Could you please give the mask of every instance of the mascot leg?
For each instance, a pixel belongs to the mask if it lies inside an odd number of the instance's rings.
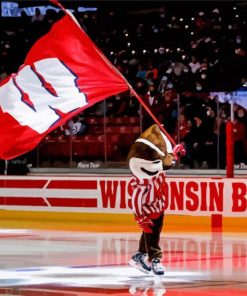
[[[161,249],[159,245],[160,241],[160,234],[162,230],[163,224],[164,214],[161,215],[161,216],[156,219],[153,219],[154,226],[150,227],[152,228],[152,233],[144,233],[143,231],[139,244],[139,249],[138,251],[143,254],[147,253],[148,257],[148,261],[150,262],[152,271],[156,275],[163,275],[165,270],[161,262],[162,257],[162,253]]]
[[[158,219],[152,219],[154,225],[150,228],[152,228],[152,233],[147,233],[143,232],[140,239],[138,252],[134,254],[129,262],[130,265],[147,274],[153,271],[154,275],[163,275],[165,270],[165,269],[161,262],[162,254],[161,249],[159,245],[160,239],[160,234],[162,230],[164,214],[162,214]]]

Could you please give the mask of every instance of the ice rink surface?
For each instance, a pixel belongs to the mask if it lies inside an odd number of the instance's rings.
[[[136,250],[138,245],[139,233],[98,233],[26,230],[18,229],[0,229],[0,295],[51,296],[102,295],[157,295],[247,295],[247,234],[225,234],[167,233],[163,233],[161,245],[164,252],[163,263],[166,267],[166,274],[161,277],[155,277],[151,274],[146,275],[128,265],[129,258]]]

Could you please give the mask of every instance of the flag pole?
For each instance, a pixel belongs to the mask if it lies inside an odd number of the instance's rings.
[[[174,140],[165,129],[158,120],[147,105],[132,87],[129,83],[128,83],[131,93],[135,96],[148,113],[159,127],[162,131],[167,137],[174,147],[176,144],[176,142]]]
[[[232,97],[230,104],[231,108],[230,120],[227,121],[226,128],[226,177],[229,178],[233,178],[234,176],[234,145],[233,134],[234,114],[234,102]]]
[[[4,175],[7,175],[8,173],[8,160],[5,160],[5,164]]]

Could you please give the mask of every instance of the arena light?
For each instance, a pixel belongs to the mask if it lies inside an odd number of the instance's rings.
[[[183,22],[184,19],[182,18],[180,18],[180,22]]]
[[[194,17],[193,18],[192,16],[191,21],[194,21]]]
[[[185,29],[188,29],[190,27],[187,25],[185,25]]]
[[[127,42],[127,46],[130,47],[131,45],[130,41],[128,44]]]
[[[154,49],[154,53],[157,53],[158,51],[158,49]]]
[[[42,6],[43,5],[38,6],[34,6],[26,7],[23,8],[19,7],[19,3],[17,2],[12,2],[5,1],[1,2],[1,16],[4,17],[21,17],[22,12],[24,12],[29,16],[31,16],[35,15],[35,11],[37,8],[39,9],[41,13],[45,15],[47,10],[53,10],[57,12],[61,9],[60,8],[56,8],[50,5]]]
[[[161,46],[158,50],[159,53],[163,55],[165,52],[165,48]]]
[[[147,51],[145,48],[143,51],[143,53],[144,55]]]
[[[236,10],[238,8],[234,6],[233,9],[234,10]]]
[[[78,7],[78,12],[93,12],[97,11],[97,8],[95,7]]]
[[[173,87],[173,83],[171,82],[170,81],[167,85],[168,90],[169,89],[172,89]]]
[[[125,33],[125,36],[128,37],[130,35],[127,33]]]
[[[132,50],[132,54],[134,55],[136,53],[135,50]]]
[[[189,34],[194,35],[194,32],[193,31]]]

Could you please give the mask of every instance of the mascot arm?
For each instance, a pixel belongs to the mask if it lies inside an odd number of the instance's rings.
[[[135,220],[140,228],[141,228],[143,232],[148,233],[152,233],[152,231],[151,227],[153,226],[153,222],[152,222],[150,217],[148,217],[143,204],[143,200],[145,200],[145,195],[148,193],[147,186],[142,186],[138,185],[133,191],[132,198],[132,208],[135,216]]]
[[[147,193],[147,186],[142,186],[138,185],[133,189],[132,198],[132,209],[135,215],[135,216],[139,217],[143,216],[144,212],[143,211],[143,203],[145,196]]]

